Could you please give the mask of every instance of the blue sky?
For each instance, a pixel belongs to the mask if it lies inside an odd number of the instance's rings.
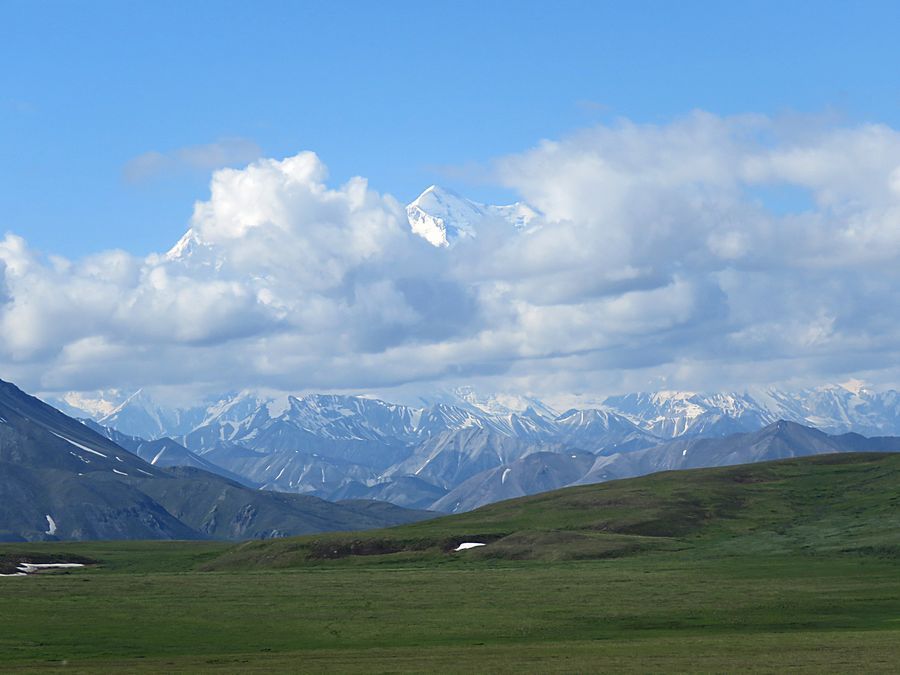
[[[487,201],[514,197],[508,189],[490,183],[479,169],[497,157],[525,150],[541,140],[621,117],[640,122],[664,122],[698,108],[719,114],[804,112],[831,115],[847,122],[874,121],[900,127],[899,47],[900,4],[893,2],[366,2],[36,2],[3,0],[0,5],[0,230],[19,233],[40,251],[78,257],[103,248],[120,247],[137,254],[167,249],[186,228],[194,200],[207,198],[211,166],[172,167],[140,180],[127,180],[123,171],[134,158],[240,138],[276,159],[312,149],[328,164],[333,184],[355,175],[366,175],[373,187],[407,201],[434,181]]]
[[[859,378],[882,388],[900,386],[900,114],[899,2],[40,2],[0,0],[0,376],[41,392],[158,389],[218,392],[255,386],[284,391],[427,391],[458,384],[561,397],[671,388],[717,390],[776,384],[796,388]],[[522,200],[537,211],[523,230],[496,214],[471,223],[475,236],[442,248],[413,228],[402,206],[434,182],[488,204]],[[192,234],[179,255],[158,257],[189,229]]]

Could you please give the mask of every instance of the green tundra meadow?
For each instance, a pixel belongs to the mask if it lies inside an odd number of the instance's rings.
[[[468,513],[385,530],[249,542],[105,542],[9,544],[0,545],[0,568],[20,561],[83,560],[94,563],[82,569],[0,579],[0,671],[43,672],[575,672],[896,672],[900,659],[900,455],[830,455],[746,466],[669,473],[557,491],[496,504]],[[461,552],[451,550],[466,540],[488,545]]]

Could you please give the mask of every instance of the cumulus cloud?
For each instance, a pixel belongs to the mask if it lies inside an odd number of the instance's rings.
[[[790,124],[762,116],[721,117],[699,112],[668,124],[640,125],[626,121],[590,129],[497,161],[496,180],[542,212],[543,216],[521,232],[500,219],[477,223],[478,235],[439,250],[411,232],[402,204],[370,189],[363,177],[330,187],[325,166],[313,152],[213,173],[210,198],[196,204],[189,231],[171,251],[139,259],[117,250],[77,261],[40,257],[15,234],[0,241],[0,359],[5,371],[43,390],[165,385],[219,388],[261,386],[284,389],[384,389],[405,384],[479,379],[540,393],[599,392],[657,387],[728,388],[773,382],[832,379],[855,374],[896,386],[900,317],[894,307],[900,283],[900,133],[881,124],[850,127]],[[790,208],[766,201],[769,188],[796,190],[808,197]]]
[[[256,143],[248,139],[237,137],[219,139],[213,143],[181,147],[166,152],[148,151],[129,160],[122,169],[122,176],[127,182],[135,184],[150,181],[169,172],[187,169],[192,170],[206,171],[228,166],[243,165],[260,157],[262,152]]]

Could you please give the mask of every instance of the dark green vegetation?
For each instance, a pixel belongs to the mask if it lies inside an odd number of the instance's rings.
[[[67,660],[69,670],[262,672],[276,670],[337,672],[472,671],[510,672],[677,671],[894,671],[900,659],[900,455],[830,455],[755,465],[664,474],[549,493],[494,505],[471,513],[386,530],[242,544],[157,542],[145,543],[7,544],[0,554],[74,554],[100,560],[100,566],[79,571],[0,580],[0,669],[50,670]],[[460,553],[446,552],[461,541],[490,541],[489,546]]]

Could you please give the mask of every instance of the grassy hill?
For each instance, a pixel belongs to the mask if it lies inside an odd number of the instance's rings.
[[[680,551],[690,555],[811,554],[840,552],[900,557],[900,454],[839,454],[732,467],[661,473],[644,477],[559,490],[490,505],[471,512],[389,529],[351,534],[345,533],[241,544],[208,565],[212,569],[270,566],[281,567],[350,558],[366,558],[365,563],[438,560],[464,541],[488,544],[464,553],[468,558],[562,560],[607,558],[653,551]]]
[[[900,455],[833,455],[756,465],[670,473],[554,492],[493,505],[468,513],[374,532],[326,535],[235,545],[222,542],[92,542],[1,545],[0,559],[78,555],[100,564],[70,573],[0,579],[0,670],[51,671],[65,663],[67,672],[521,672],[894,672],[900,659]],[[462,541],[482,541],[488,545],[460,553],[448,552]]]

